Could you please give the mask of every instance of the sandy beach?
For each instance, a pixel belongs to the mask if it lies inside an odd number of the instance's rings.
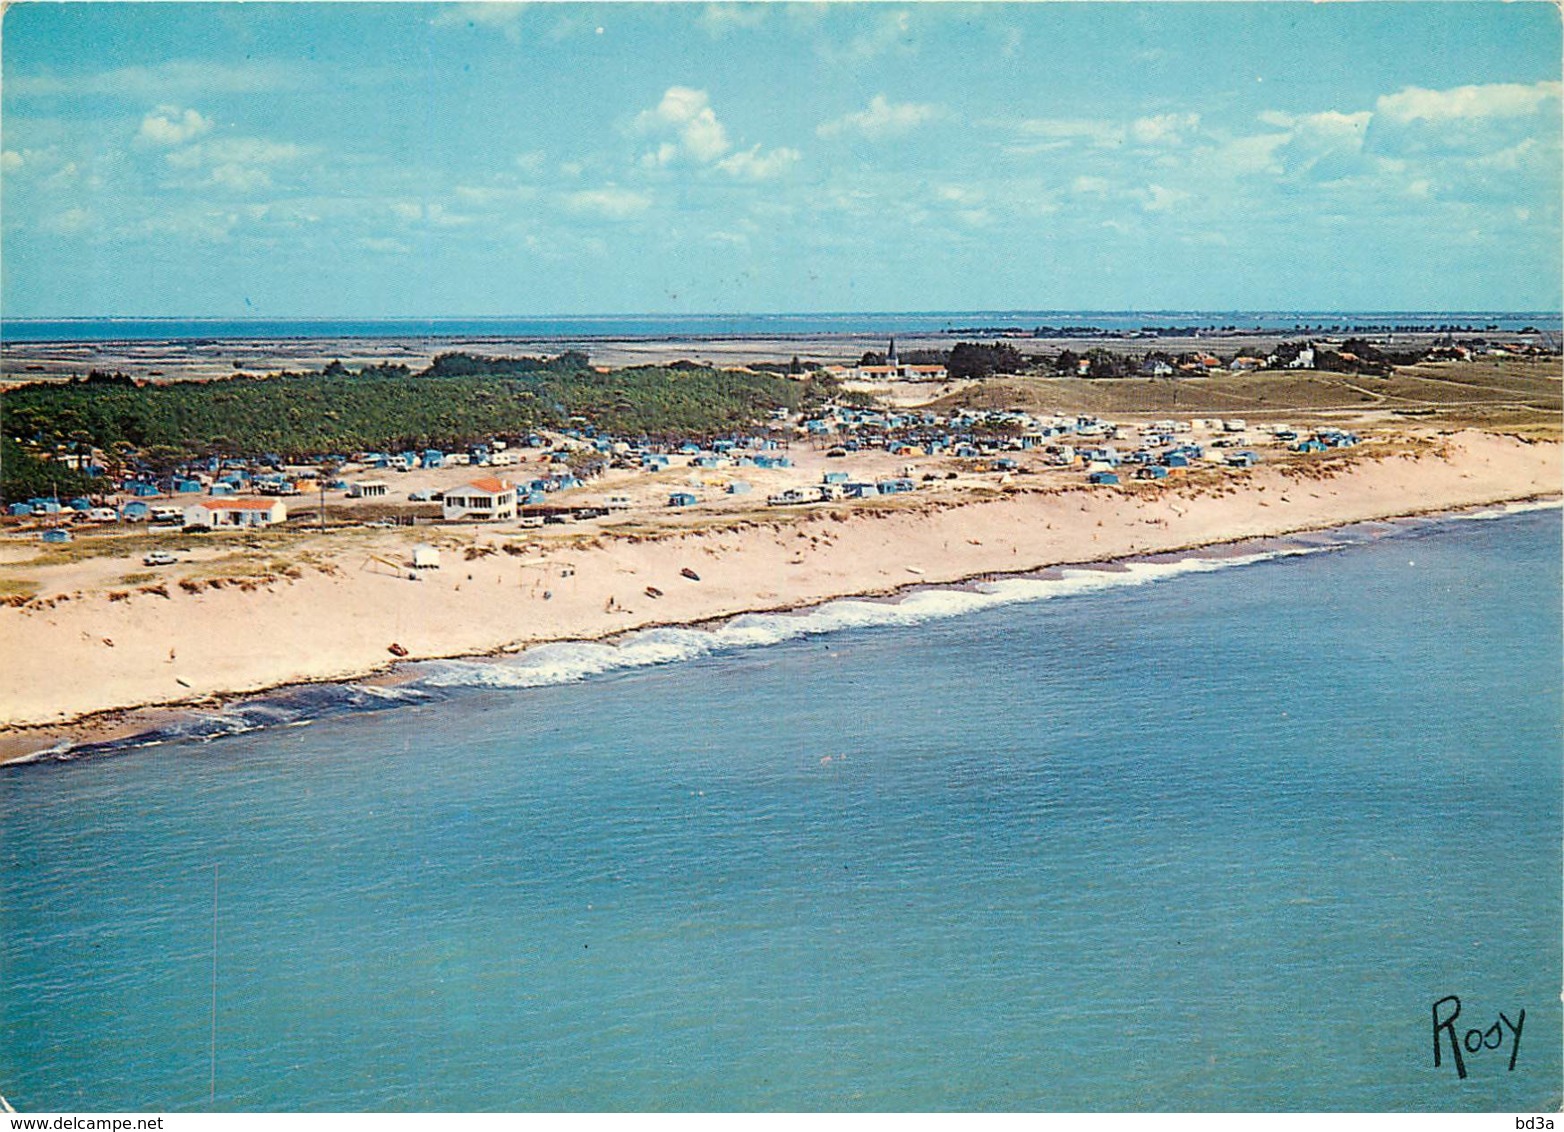
[[[829,599],[1069,563],[1092,562],[1391,517],[1556,494],[1564,482],[1559,444],[1467,431],[1357,454],[1351,460],[1266,466],[1216,482],[1108,487],[1012,485],[963,499],[914,497],[866,509],[827,505],[800,512],[695,517],[633,532],[570,533],[463,531],[463,541],[447,536],[442,568],[417,577],[392,566],[413,539],[410,531],[369,531],[379,542],[321,543],[292,560],[310,564],[219,588],[166,584],[110,594],[83,584],[82,565],[51,567],[38,600],[0,608],[0,635],[10,661],[0,717],[6,733],[0,759],[23,757],[65,739],[112,733],[119,710],[192,703],[294,683],[362,677],[383,670],[404,651],[410,660],[485,654],[545,641],[597,638],[647,626],[701,622],[743,612],[797,607]]]

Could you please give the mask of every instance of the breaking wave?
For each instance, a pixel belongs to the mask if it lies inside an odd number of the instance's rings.
[[[1246,566],[1271,559],[1315,553],[1331,548],[1314,546],[1228,557],[1134,562],[1115,569],[1065,568],[1054,577],[1007,578],[960,588],[935,588],[911,592],[895,600],[839,599],[799,611],[742,615],[708,628],[662,628],[631,632],[607,642],[562,642],[538,645],[506,660],[455,660],[429,663],[415,685],[435,689],[467,687],[532,688],[575,682],[611,672],[671,664],[716,654],[856,629],[916,625],[1000,607],[1158,582],[1189,574]]]

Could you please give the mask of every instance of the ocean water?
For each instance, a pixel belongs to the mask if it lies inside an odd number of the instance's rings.
[[[1364,526],[1255,553],[927,592],[901,604],[837,603],[786,623],[753,618],[692,637],[634,638],[617,660],[575,645],[496,662],[416,667],[383,711],[302,712],[285,700],[251,711],[260,731],[0,769],[0,1091],[20,1110],[154,1109],[1555,1110],[1561,1102],[1561,529],[1558,509]],[[1461,1032],[1526,1013],[1512,1071],[1509,1043],[1433,1064],[1432,1004],[1459,995]]]
[[[1513,331],[1534,327],[1557,334],[1564,324],[1558,312],[1052,311],[1011,310],[966,312],[882,312],[758,314],[665,314],[483,318],[357,319],[214,318],[135,318],[7,319],[0,321],[0,341],[183,341],[249,339],[498,337],[543,339],[737,337],[838,334],[892,334],[933,333],[1001,327],[1094,327],[1112,331],[1134,331],[1145,327],[1207,329],[1228,327],[1283,332],[1302,326],[1350,333],[1357,328],[1404,327],[1430,331],[1452,326]]]

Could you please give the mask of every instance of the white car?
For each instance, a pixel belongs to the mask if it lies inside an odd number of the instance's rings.
[[[147,566],[163,566],[176,564],[178,560],[173,554],[161,551],[155,551],[144,556],[143,563]]]

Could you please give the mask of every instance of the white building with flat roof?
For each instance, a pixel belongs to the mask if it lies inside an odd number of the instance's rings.
[[[194,503],[183,509],[184,526],[213,529],[228,528],[261,527],[282,523],[286,520],[287,512],[285,503],[281,499],[237,498],[207,498]]]

